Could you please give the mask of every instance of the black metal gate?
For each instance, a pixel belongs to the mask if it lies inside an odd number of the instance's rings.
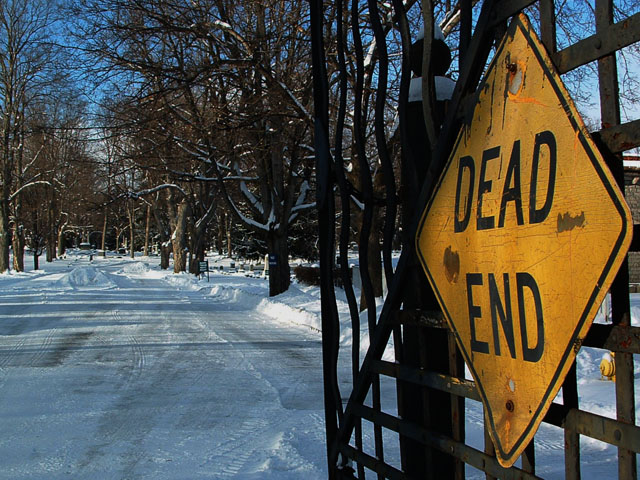
[[[414,239],[417,223],[448,157],[458,131],[486,66],[511,17],[526,9],[560,74],[567,74],[595,61],[602,127],[592,134],[622,189],[624,185],[622,153],[640,146],[640,119],[621,123],[617,53],[640,40],[640,13],[626,14],[610,0],[596,0],[592,15],[594,32],[577,41],[556,33],[559,15],[566,2],[513,0],[491,1],[415,1],[311,0],[318,200],[320,235],[327,452],[330,478],[464,478],[467,464],[486,473],[487,478],[536,478],[535,438],[516,467],[505,469],[497,462],[486,429],[484,448],[475,448],[465,443],[465,401],[480,401],[473,381],[464,378],[464,363],[416,258]],[[564,429],[565,478],[580,478],[580,436],[590,437],[618,447],[618,478],[637,478],[636,452],[640,452],[640,428],[636,425],[633,354],[640,353],[640,328],[631,326],[628,265],[625,261],[611,289],[611,324],[594,324],[583,345],[615,351],[616,377],[616,419],[580,410],[576,367],[572,367],[562,387],[562,403],[553,403],[543,421]],[[412,62],[423,60],[421,74],[430,79],[440,53],[424,54],[419,51],[435,52],[433,18],[438,18],[453,53],[457,80],[452,98],[444,104],[434,97],[434,83],[425,82],[419,104],[408,102]],[[357,238],[362,300],[369,307],[362,318],[349,264],[350,243]],[[374,309],[376,294],[375,269],[379,255],[388,291],[381,309]],[[425,39],[412,45],[412,25],[424,23]],[[340,338],[345,329],[353,332],[349,349],[340,348]],[[370,344],[365,357],[360,357],[360,331]],[[640,233],[635,228],[631,251],[640,251]],[[339,311],[336,295],[349,306],[349,313]],[[395,361],[382,359],[392,344]],[[397,264],[392,252],[402,247]],[[557,37],[565,47],[558,49]],[[333,287],[338,279],[343,287]]]

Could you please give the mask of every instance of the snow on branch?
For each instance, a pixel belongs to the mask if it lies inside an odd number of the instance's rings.
[[[152,188],[143,190],[136,192],[127,192],[126,197],[137,199],[143,196],[147,195],[166,189],[173,188],[177,190],[183,194],[183,195],[187,196],[187,194],[179,185],[173,184],[163,184]]]
[[[289,217],[289,224],[293,223],[297,218],[299,215],[299,213],[305,210],[311,209],[316,207],[316,202],[313,202],[313,203],[298,205],[294,207],[291,209],[291,213]]]
[[[316,207],[316,202],[309,203],[305,203],[307,195],[311,190],[309,183],[305,180],[300,187],[300,193],[296,201],[296,203],[291,209],[289,220],[289,224],[296,220],[300,212]]]
[[[356,206],[358,208],[363,211],[364,211],[365,207],[364,203],[359,200],[355,195],[351,195],[351,199],[352,201]]]
[[[289,96],[296,106],[306,118],[306,119],[310,121],[314,121],[312,116],[305,107],[288,87],[282,82],[278,80],[277,82],[285,93]]]
[[[234,38],[242,45],[246,52],[248,57],[251,57],[253,54],[253,50],[247,42],[242,36],[242,35],[235,30],[229,23],[219,20],[215,20],[212,24],[212,26],[216,26],[225,31]]]
[[[10,201],[14,200],[22,191],[28,188],[32,187],[36,185],[46,185],[52,187],[52,186],[51,182],[44,180],[38,180],[40,181],[36,181],[25,184],[12,194],[9,198]]]
[[[33,166],[38,159],[41,153],[43,152],[45,146],[43,143],[33,157],[31,161],[30,160],[27,164],[23,169],[23,173],[28,171],[29,170],[31,166]]]
[[[211,202],[208,209],[202,217],[196,221],[195,227],[197,230],[201,226],[203,222],[208,222],[208,221],[211,217],[212,216],[216,206],[216,202]]]
[[[167,169],[168,172],[180,178],[180,180],[187,181],[217,182],[221,180],[224,181],[257,181],[260,177],[252,176],[246,176],[230,175],[226,176],[221,179],[217,177],[209,177],[199,174],[195,174],[183,171],[179,171],[170,169]],[[230,170],[230,168],[226,167],[226,170]]]
[[[242,192],[246,198],[250,203],[260,214],[264,214],[264,208],[260,201],[256,197],[248,188],[245,181],[240,182],[240,188]]]
[[[236,214],[241,220],[243,222],[249,226],[262,231],[269,231],[269,223],[263,224],[256,221],[248,217],[241,212],[235,204],[234,202],[230,202]]]

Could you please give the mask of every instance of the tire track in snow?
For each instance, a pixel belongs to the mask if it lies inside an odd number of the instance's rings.
[[[206,462],[202,463],[199,467],[204,468],[211,466],[215,467],[216,476],[222,478],[234,477],[240,473],[245,466],[259,451],[264,453],[264,443],[267,439],[262,437],[268,436],[271,437],[270,432],[272,428],[271,422],[263,418],[254,418],[243,421],[239,428],[231,430],[224,441],[217,444],[214,448],[215,454],[209,457]],[[222,464],[222,469],[218,469]]]
[[[131,377],[135,376],[139,377],[145,367],[146,361],[144,349],[142,347],[135,336],[130,336],[132,355],[133,359],[132,363],[133,365],[131,369]]]
[[[27,366],[33,367],[42,366],[41,361],[50,351],[50,347],[53,342],[53,339],[58,329],[54,327],[55,328],[50,329],[43,342],[39,346],[30,361],[28,365],[24,365]]]
[[[123,390],[127,388],[141,376],[146,364],[146,357],[145,350],[138,340],[136,336],[132,335],[127,335],[126,338],[131,354],[126,364],[122,366],[119,370],[125,372],[120,378],[118,388]],[[111,311],[111,316],[116,324],[120,324],[123,320],[119,310],[115,309]],[[113,343],[106,342],[107,347]]]
[[[82,350],[83,346],[87,343],[88,339],[93,335],[93,331],[80,331],[61,336],[55,343],[52,349],[46,349],[45,352],[46,355],[40,358],[33,366],[50,367],[54,367],[63,364],[74,352]]]
[[[41,338],[35,335],[21,335],[18,342],[15,343],[8,348],[0,347],[0,371],[5,371],[9,367],[30,367],[39,366],[40,361],[50,350],[57,328],[51,328],[39,343],[26,343],[30,340]]]
[[[9,346],[10,345],[0,347],[0,371],[10,366],[15,366],[14,361],[15,357],[19,355],[21,351],[27,340],[27,336],[21,336],[17,342]]]
[[[13,362],[15,358],[19,355],[22,349],[26,342],[27,338],[23,336],[18,339],[20,340],[11,346],[5,351],[4,347],[0,347],[0,392],[4,386],[4,385],[9,374],[9,369],[7,367],[14,366]]]
[[[19,367],[26,368],[43,366],[41,363],[51,351],[51,346],[58,328],[51,328],[40,343],[36,344],[27,343],[30,339],[39,338],[38,336],[24,334],[19,337],[19,341],[14,344],[7,350],[0,349],[0,389],[4,386],[9,375],[11,367]]]

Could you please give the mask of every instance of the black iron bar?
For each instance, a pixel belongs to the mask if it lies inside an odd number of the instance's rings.
[[[359,244],[359,260],[362,296],[367,307],[367,315],[370,339],[375,329],[376,321],[375,296],[369,266],[369,254],[370,237],[377,234],[372,228],[375,213],[373,184],[366,151],[365,127],[363,123],[363,113],[367,106],[363,104],[365,73],[364,56],[360,26],[359,4],[358,0],[353,0],[351,7],[351,27],[356,64],[356,75],[354,95],[354,114],[353,125],[360,186],[363,195],[364,205],[360,227]],[[380,458],[384,456],[382,442],[382,435],[380,426],[374,424],[374,431],[376,455]],[[372,381],[372,394],[374,406],[379,408],[380,400],[379,378],[375,375]],[[358,330],[354,335],[360,335]]]
[[[590,329],[582,344],[583,346],[601,348],[616,352],[633,353],[640,354],[640,327],[635,327],[627,325],[619,325],[593,324]]]
[[[339,321],[333,286],[333,261],[326,257],[333,257],[333,239],[335,208],[333,199],[328,131],[328,84],[326,75],[323,36],[323,0],[310,0],[311,18],[313,83],[314,87],[314,106],[315,134],[314,139],[316,156],[317,204],[320,235],[319,239],[321,256],[321,300],[322,346],[324,389],[324,400],[329,480],[335,479],[335,460],[331,454],[331,445],[336,441],[338,428],[337,412],[341,414],[342,407],[338,389],[337,376],[337,343],[339,336]]]
[[[345,123],[348,83],[348,74],[346,62],[345,33],[345,26],[343,20],[345,13],[343,0],[336,0],[336,45],[338,60],[338,70],[339,80],[338,84],[339,98],[334,148],[336,180],[340,195],[341,208],[342,212],[339,244],[340,260],[340,269],[350,314],[352,332],[360,332],[360,321],[357,301],[353,288],[348,256],[351,231],[351,199],[350,184],[346,181],[343,154],[343,134]],[[351,349],[353,383],[357,377],[359,371],[360,343],[359,335],[353,335]],[[355,425],[355,447],[362,451],[362,428],[361,421],[357,421]],[[358,470],[360,477],[364,479],[364,468],[358,463]]]
[[[378,154],[384,179],[386,206],[383,245],[383,258],[384,274],[389,281],[393,273],[391,261],[391,242],[395,229],[396,202],[395,183],[393,172],[393,168],[388,150],[385,131],[385,120],[386,96],[388,77],[388,57],[386,39],[380,20],[377,0],[367,0],[369,17],[374,35],[378,66],[374,119],[374,132]],[[377,458],[384,463],[384,452],[382,432],[382,428],[374,424],[375,449]],[[379,380],[376,375],[373,393],[373,405],[376,410],[381,410],[381,404]],[[369,311],[375,311],[375,304],[366,303]],[[378,232],[372,230],[373,240],[377,242]],[[379,478],[382,478],[381,474],[377,474]],[[374,210],[373,215],[377,215]]]

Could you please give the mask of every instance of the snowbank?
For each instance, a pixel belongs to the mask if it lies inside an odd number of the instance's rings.
[[[81,266],[75,268],[70,272],[64,275],[58,280],[55,282],[54,286],[63,289],[81,289],[85,288],[96,289],[112,289],[117,287],[116,283],[109,278],[105,273],[91,266]]]
[[[150,267],[148,263],[142,262],[131,262],[122,268],[118,273],[124,275],[131,275],[129,274],[138,275],[145,275],[150,272]]]

